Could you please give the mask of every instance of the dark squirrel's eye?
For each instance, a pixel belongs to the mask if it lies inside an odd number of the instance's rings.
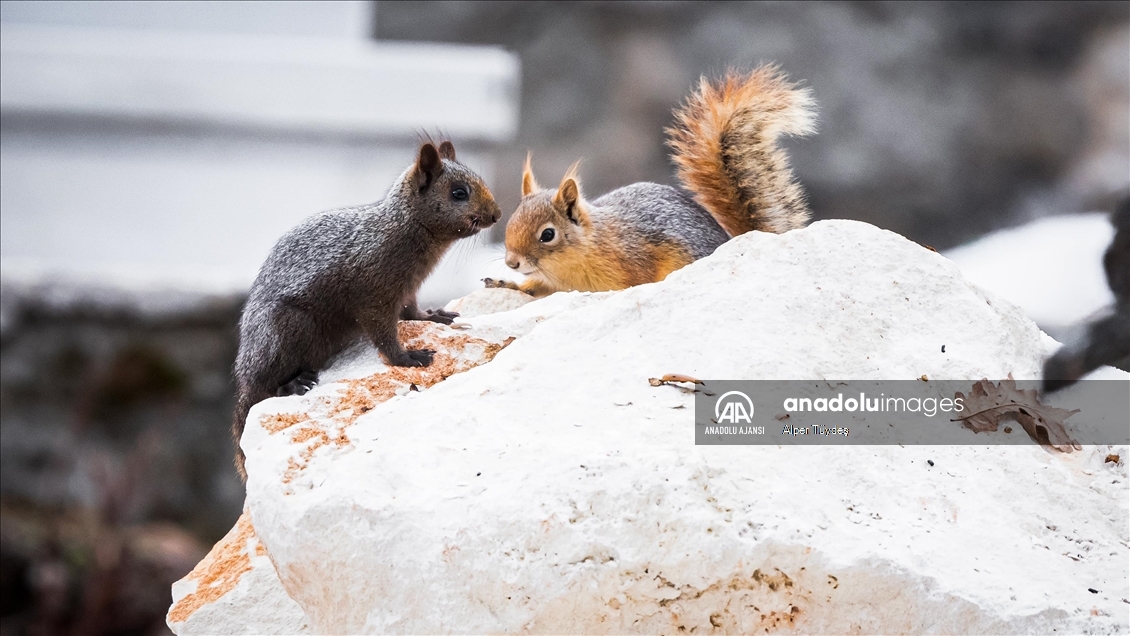
[[[462,201],[468,199],[469,194],[466,188],[460,187],[456,187],[451,190],[451,195],[453,199]]]
[[[541,242],[546,243],[551,242],[555,237],[555,230],[552,228],[546,228],[541,232],[539,239]]]

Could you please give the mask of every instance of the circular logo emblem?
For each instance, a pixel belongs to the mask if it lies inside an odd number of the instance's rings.
[[[715,407],[715,422],[722,423],[737,424],[741,422],[752,423],[752,416],[754,412],[754,406],[751,399],[743,392],[734,390],[724,393],[717,399]]]

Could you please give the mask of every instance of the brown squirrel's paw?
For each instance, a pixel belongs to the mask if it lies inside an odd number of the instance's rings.
[[[481,280],[486,288],[501,288],[519,290],[518,285],[509,281],[497,280],[490,278],[485,278]]]
[[[393,366],[408,367],[424,367],[429,366],[432,362],[436,351],[428,349],[422,349],[418,350],[406,350],[394,360],[389,359],[389,364]]]
[[[448,325],[452,324],[453,320],[460,315],[456,312],[450,312],[443,310],[427,310],[422,319]]]
[[[280,397],[287,396],[296,395],[300,396],[305,394],[313,388],[317,383],[317,373],[310,370],[302,370],[296,376],[280,386],[276,391],[276,395]]]

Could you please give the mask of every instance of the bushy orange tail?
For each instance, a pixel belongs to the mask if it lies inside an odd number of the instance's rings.
[[[783,134],[803,136],[815,132],[814,101],[809,91],[789,82],[776,66],[762,66],[747,75],[731,71],[721,81],[713,83],[703,77],[697,92],[675,114],[675,124],[667,131],[679,180],[732,236],[755,230],[778,233],[805,226],[810,216],[804,192],[795,179],[786,154],[776,141]]]

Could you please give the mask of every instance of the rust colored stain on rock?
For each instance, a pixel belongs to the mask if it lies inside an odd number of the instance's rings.
[[[502,343],[494,343],[458,332],[435,323],[419,321],[406,321],[399,323],[399,337],[406,349],[430,349],[436,351],[432,364],[427,367],[390,367],[379,373],[360,379],[348,381],[346,390],[337,403],[333,417],[350,425],[361,415],[405,389],[414,385],[420,389],[432,386],[454,374],[465,371],[490,361],[493,357],[514,339],[510,337]],[[480,348],[482,352],[474,352],[474,348]],[[352,411],[345,417],[340,417],[348,411]]]
[[[308,419],[305,415],[296,413],[280,413],[278,414],[273,414],[261,421],[262,427],[272,434],[282,431]]]
[[[344,429],[352,424],[362,415],[399,393],[430,387],[456,373],[465,371],[490,361],[500,351],[513,341],[512,336],[501,343],[490,342],[435,323],[423,321],[402,321],[398,326],[400,339],[406,349],[430,349],[436,351],[432,364],[427,367],[389,367],[365,378],[343,381],[344,390],[338,396],[323,396],[306,414],[292,413],[272,416],[263,426],[271,433],[292,429],[290,442],[306,446],[295,457],[290,458],[282,477],[283,483],[290,484],[306,467],[317,449],[328,445],[338,448],[348,447],[351,442]]]
[[[185,621],[200,608],[217,600],[232,590],[238,583],[243,574],[251,569],[250,556],[248,552],[248,542],[253,540],[255,544],[254,551],[256,555],[265,554],[265,549],[258,541],[246,508],[233,528],[186,577],[197,581],[198,585],[197,589],[179,600],[170,610],[167,617],[169,622],[180,623]]]
[[[288,466],[283,476],[283,483],[289,484],[299,472],[305,469],[316,450],[321,447],[332,443],[340,448],[349,444],[348,437],[341,432],[332,440],[326,431],[310,426],[306,426],[295,432],[291,439],[292,443],[309,443],[299,454],[300,462],[291,457],[288,461]]]

